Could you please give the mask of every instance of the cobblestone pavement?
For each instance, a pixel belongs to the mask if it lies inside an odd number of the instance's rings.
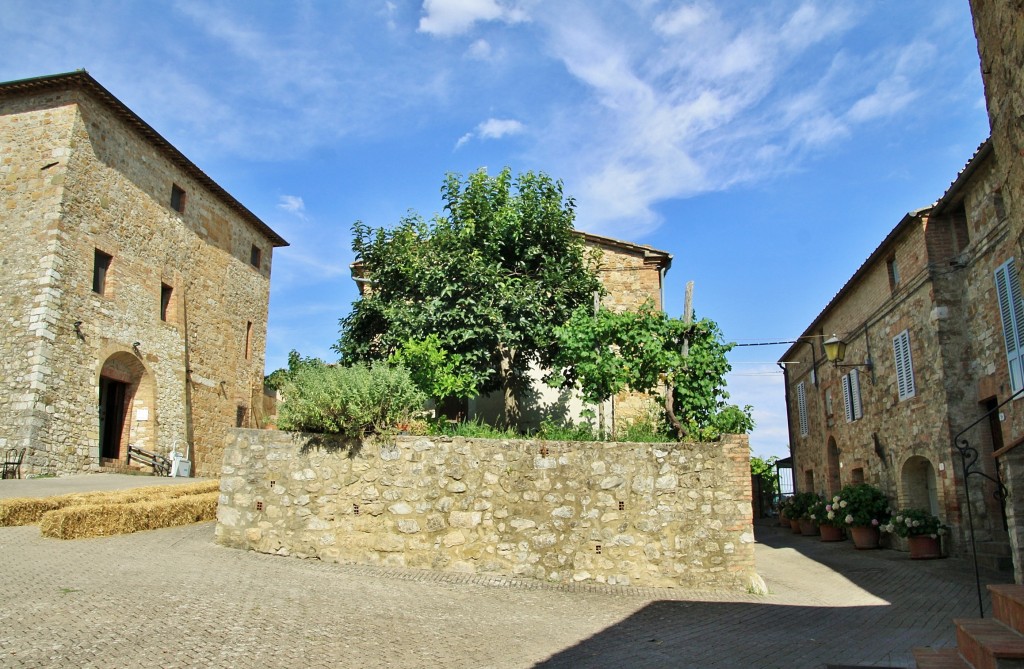
[[[688,593],[673,590],[587,586],[552,586],[525,580],[329,564],[222,548],[212,543],[214,524],[209,523],[116,537],[71,541],[41,539],[37,527],[0,528],[0,667],[823,667],[827,663],[911,667],[910,648],[919,645],[953,645],[952,618],[977,616],[977,602],[970,563],[955,560],[913,561],[894,551],[855,551],[849,543],[827,544],[771,527],[758,527],[757,567],[772,591],[769,595]]]

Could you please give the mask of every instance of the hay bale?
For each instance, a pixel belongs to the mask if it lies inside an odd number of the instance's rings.
[[[45,513],[39,523],[42,536],[61,539],[73,539],[108,536],[214,520],[216,516],[219,492],[209,492],[172,498],[124,503],[94,504],[71,506]]]
[[[153,486],[116,491],[108,491],[85,493],[77,493],[41,498],[11,498],[0,501],[0,526],[12,526],[38,523],[45,513],[59,509],[75,506],[94,504],[124,504],[148,500],[169,499],[192,495],[219,491],[219,480],[213,480],[179,485]]]

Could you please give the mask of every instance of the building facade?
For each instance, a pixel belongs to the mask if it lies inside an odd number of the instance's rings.
[[[1019,253],[1000,192],[992,142],[987,140],[936,204],[906,215],[779,361],[784,364],[795,489],[832,495],[845,485],[864,482],[877,485],[887,493],[894,508],[919,507],[932,511],[952,528],[947,548],[954,554],[966,555],[969,530],[962,458],[954,440],[978,453],[977,471],[997,480],[1006,475],[997,465],[997,453],[1024,433],[1024,400],[1012,399],[1024,386],[1019,349],[1024,342],[1024,308],[1015,261]],[[971,476],[970,495],[975,537],[988,566],[1007,569],[1010,553],[1004,510],[995,494],[998,485],[984,476]],[[848,345],[844,361],[839,367],[827,361],[822,343],[834,334]]]
[[[272,249],[288,244],[84,71],[0,84],[0,213],[5,237],[0,261],[0,448],[25,448],[24,472],[64,474],[124,465],[130,444],[165,455],[174,450],[191,459],[196,475],[218,475],[226,428],[253,424],[252,408],[261,400]]]

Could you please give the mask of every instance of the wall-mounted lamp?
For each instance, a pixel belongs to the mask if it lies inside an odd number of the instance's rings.
[[[137,354],[140,354],[140,350],[141,343],[137,341],[136,341],[132,343],[132,347],[133,351]]]
[[[81,329],[83,322],[80,320],[76,320],[73,324],[74,329],[76,334],[80,339],[84,339],[84,334]]]
[[[824,341],[824,346],[827,360],[833,363],[834,367],[864,367],[871,371],[873,367],[870,357],[863,363],[850,363],[844,364],[845,355],[847,346],[845,342],[833,334],[832,337]]]

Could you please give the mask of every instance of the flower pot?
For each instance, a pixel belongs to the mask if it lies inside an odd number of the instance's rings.
[[[928,535],[907,536],[910,554],[910,559],[933,559],[942,558],[941,544],[939,538]]]
[[[842,528],[837,526],[823,524],[819,526],[821,540],[823,542],[832,542],[843,541],[845,538]]]
[[[801,533],[800,521],[792,519],[791,518],[789,522],[792,533],[797,534]]]
[[[880,532],[878,526],[854,526],[850,528],[850,533],[855,547],[859,550],[876,549],[880,547]]]
[[[799,521],[800,533],[804,536],[816,536],[818,533],[817,525],[811,520],[803,519]]]

